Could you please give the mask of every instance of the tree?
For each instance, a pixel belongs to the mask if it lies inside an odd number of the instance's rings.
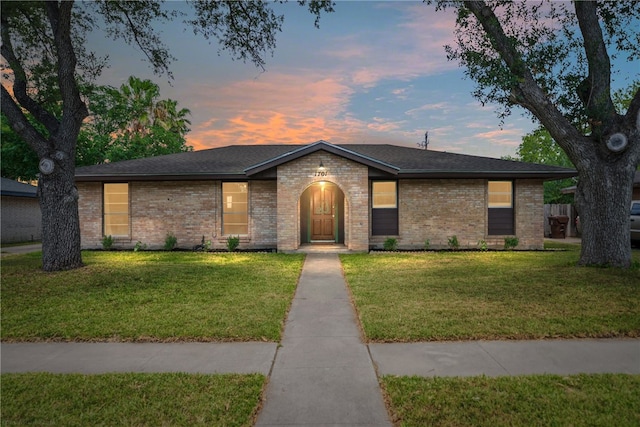
[[[617,110],[611,95],[612,71],[611,55],[626,55],[627,61],[636,61],[640,58],[639,9],[634,1],[602,2],[589,1],[561,2],[492,2],[478,1],[448,2],[442,1],[437,3],[439,9],[455,6],[457,12],[456,31],[456,46],[446,46],[448,57],[466,67],[466,74],[477,83],[474,94],[482,103],[498,103],[500,117],[508,116],[515,105],[525,108],[542,124],[576,167],[579,177],[575,199],[583,224],[583,240],[579,264],[629,267],[632,263],[628,220],[634,174],[640,160],[640,90],[636,90],[626,111]]]
[[[89,112],[80,92],[80,85],[97,77],[106,61],[85,50],[85,34],[95,27],[98,17],[102,19],[108,35],[139,47],[156,72],[170,74],[169,68],[172,58],[153,26],[156,21],[172,21],[178,19],[178,12],[165,10],[161,2],[151,1],[102,1],[76,3],[71,1],[21,2],[0,2],[3,69],[1,109],[13,129],[38,155],[40,176],[38,185],[43,229],[43,268],[46,272],[82,267],[78,205],[78,193],[74,185],[75,161],[78,137],[83,123]],[[193,3],[196,18],[186,23],[206,38],[215,38],[232,57],[264,67],[264,54],[275,49],[275,36],[281,29],[283,17],[276,15],[267,2],[207,0]],[[307,3],[309,9],[318,19],[322,11],[332,12],[332,1],[312,0]],[[47,103],[45,97],[52,93],[59,102]],[[33,125],[27,118],[27,112],[41,127]]]
[[[553,139],[549,133],[544,127],[541,126],[523,137],[522,141],[517,150],[515,160],[573,168],[575,167],[566,154],[561,148]],[[574,186],[576,183],[574,178],[549,181],[544,181],[544,203],[574,203],[573,195],[563,194],[561,190],[567,187]],[[628,109],[634,94],[640,87],[640,81],[636,81],[631,85],[624,89],[616,91],[613,95],[614,104],[618,110],[624,110]],[[589,125],[583,124],[583,129],[587,129]]]
[[[80,88],[89,110],[89,115],[83,124],[78,137],[75,162],[76,166],[85,166],[115,161],[168,154],[192,150],[192,147],[186,145],[185,135],[189,132],[190,121],[185,117],[191,113],[187,108],[178,109],[177,101],[169,99],[156,100],[160,94],[158,85],[148,80],[143,81],[131,76],[129,82],[119,90],[108,86],[87,86]],[[35,180],[38,174],[38,157],[10,127],[6,118],[2,114],[1,159],[2,176],[14,179]],[[145,97],[146,105],[136,107],[125,93],[130,93],[131,86],[147,86],[154,96]],[[34,120],[27,114],[31,123],[35,125]]]
[[[81,132],[78,147],[77,165],[86,165],[189,151],[193,148],[186,145],[185,135],[189,130],[190,121],[185,117],[190,114],[190,110],[183,108],[179,110],[177,101],[169,99],[158,100],[160,93],[159,86],[149,80],[141,80],[133,76],[118,89],[111,87],[97,87],[88,91],[90,119]]]
[[[524,136],[516,152],[516,160],[527,162],[552,165],[573,168],[574,166],[566,155],[544,127],[538,127],[538,128]],[[574,179],[570,178],[560,180],[544,181],[544,204],[565,203],[573,203],[573,197],[562,193],[563,188],[575,185]]]

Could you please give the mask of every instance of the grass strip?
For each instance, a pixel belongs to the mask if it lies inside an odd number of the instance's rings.
[[[173,373],[169,374],[108,374],[96,375],[28,373],[24,374],[5,374],[1,375],[2,407],[2,425],[53,425],[76,426],[100,425],[155,426],[161,425],[184,426],[251,426],[254,413],[258,406],[262,389],[266,378],[261,374],[241,375],[201,375]]]
[[[436,252],[414,253],[341,254],[342,263],[365,334],[369,340],[382,342],[487,339],[519,339],[640,336],[640,268],[627,269],[577,267],[578,251],[559,251],[538,252]],[[640,260],[640,252],[634,251],[635,260]]]
[[[428,378],[385,376],[381,380],[387,395],[390,409],[396,425],[407,427],[414,426],[616,426],[640,426],[640,376],[621,374],[596,374],[566,376],[542,375],[510,377]]]
[[[2,341],[241,341],[252,340],[279,341],[285,317],[293,297],[304,259],[304,255],[221,253],[141,252],[83,252],[85,267],[70,271],[47,273],[40,270],[41,262],[39,254],[16,255],[2,260]]]

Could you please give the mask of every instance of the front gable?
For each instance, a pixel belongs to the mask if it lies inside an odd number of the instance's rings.
[[[312,144],[304,146],[276,157],[248,167],[244,171],[248,177],[252,176],[276,167],[319,151],[324,151],[346,159],[390,174],[397,175],[399,171],[398,167],[389,164],[377,159],[363,155],[340,146],[334,145],[322,140]]]

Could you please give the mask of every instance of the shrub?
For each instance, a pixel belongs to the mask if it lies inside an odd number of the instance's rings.
[[[142,243],[141,241],[137,241],[135,245],[134,246],[134,252],[142,251],[147,249],[147,245]]]
[[[512,249],[518,246],[519,242],[519,240],[518,238],[514,236],[515,237],[505,237],[504,242],[504,248],[507,249]]]
[[[452,237],[448,239],[448,244],[451,250],[457,250],[459,247],[459,243],[458,239],[456,235],[453,235]]]
[[[240,240],[239,236],[233,237],[235,236],[229,236],[227,239],[227,249],[230,253],[231,252],[235,251],[238,247],[240,242]]]
[[[202,239],[201,246],[204,251],[209,251],[211,247],[211,241],[209,240],[205,241],[205,237],[203,234]]]
[[[109,250],[112,248],[114,241],[113,237],[110,235],[106,236],[104,236],[102,240],[102,248],[105,250]]]
[[[383,246],[384,250],[389,251],[393,251],[397,250],[397,239],[395,238],[388,238],[384,241]]]
[[[176,247],[177,243],[177,237],[171,233],[167,233],[165,240],[164,247],[165,250],[170,251],[172,250]]]
[[[424,243],[424,248],[425,250],[429,250],[430,246],[430,240],[428,239],[426,239]]]
[[[488,246],[486,241],[482,239],[478,241],[478,246],[481,251],[486,251],[488,250]]]

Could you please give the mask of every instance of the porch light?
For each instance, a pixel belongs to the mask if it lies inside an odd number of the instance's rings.
[[[325,169],[325,168],[322,161],[321,160],[318,168],[319,171],[324,171]]]

